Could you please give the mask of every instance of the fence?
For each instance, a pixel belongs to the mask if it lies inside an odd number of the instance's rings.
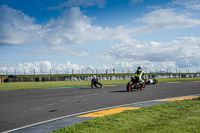
[[[12,75],[2,81],[7,82],[36,82],[53,81],[87,81],[91,80],[92,77],[90,76],[54,76],[56,75],[52,76],[45,77],[45,75],[41,77],[34,76],[30,77],[25,77],[27,76],[20,77],[14,76]],[[145,75],[147,79],[157,78],[155,79],[162,78],[193,78],[200,77],[200,73],[168,73],[170,74],[167,73],[163,74],[151,74]],[[96,76],[100,79],[98,80],[121,80],[130,79],[130,75],[114,75],[108,76],[104,75],[100,76]]]
[[[112,69],[99,70],[97,69],[87,70],[87,71],[83,69],[79,70],[68,70],[70,69],[62,70],[51,70],[53,69],[47,70],[37,70],[37,72],[34,68],[34,70],[30,70],[26,71],[27,70],[19,71],[16,70],[12,71],[4,70],[6,71],[0,71],[0,75],[47,75],[70,74],[103,74],[101,73],[107,74],[124,73],[122,74],[129,73],[133,73],[137,70],[135,69],[116,69],[114,68]],[[183,69],[154,69],[156,70],[150,69],[144,69],[144,72],[147,73],[200,73],[200,72],[197,68],[197,70]]]

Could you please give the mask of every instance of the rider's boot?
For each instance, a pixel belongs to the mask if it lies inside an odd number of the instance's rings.
[[[141,81],[140,84],[141,88],[140,86],[140,90],[144,90],[145,84],[144,86],[144,82]]]

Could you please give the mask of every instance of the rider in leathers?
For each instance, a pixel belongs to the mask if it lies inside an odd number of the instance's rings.
[[[144,77],[144,70],[143,72],[141,67],[138,67],[136,73],[135,71],[135,76],[136,80],[140,82],[141,86],[144,82],[144,79],[143,81]]]
[[[98,81],[98,78],[94,75],[91,81],[91,87],[92,89],[94,85],[97,89],[98,88],[97,84],[99,84],[101,89],[102,88],[103,88],[102,84]]]

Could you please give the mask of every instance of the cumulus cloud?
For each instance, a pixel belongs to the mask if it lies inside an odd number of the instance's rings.
[[[77,72],[79,70],[81,70],[85,67],[82,65],[73,64],[68,61],[65,63],[52,63],[49,61],[48,60],[44,60],[39,62],[38,61],[31,63],[32,62],[24,63],[20,63],[10,66],[0,66],[0,73],[5,75],[6,71],[11,74],[14,74],[16,70],[17,74],[24,74],[25,71],[25,74],[43,74],[50,74],[50,70],[51,72],[51,74],[55,74],[59,73],[66,74],[68,69],[69,70],[71,71],[73,70]]]
[[[77,44],[82,43],[87,41],[100,40],[108,39],[113,32],[113,29],[109,28],[105,28],[98,26],[92,26],[92,18],[85,15],[81,12],[79,7],[73,7],[68,10],[64,11],[61,16],[56,19],[52,19],[45,25],[35,24],[35,19],[30,17],[26,15],[22,12],[18,10],[13,9],[7,6],[3,5],[4,6],[0,6],[0,14],[1,18],[0,25],[0,45],[22,45],[33,44],[37,42],[43,43],[50,46],[64,45],[73,44]]]
[[[194,66],[199,67],[200,65],[200,60],[199,62],[200,56],[200,46],[199,48],[200,42],[200,38],[190,37],[184,37],[177,40],[174,40],[170,42],[158,42],[152,41],[148,42],[133,40],[129,43],[125,43],[117,44],[112,46],[107,50],[107,54],[103,56],[107,56],[111,58],[112,59],[124,61],[135,62],[139,62],[143,64],[142,62],[151,62],[154,64],[170,64],[171,67],[179,67],[184,68]]]
[[[45,43],[54,45],[63,44],[73,44],[82,43],[88,41],[97,40],[101,40],[106,38],[106,34],[110,34],[108,33],[113,31],[109,28],[105,28],[105,29],[99,26],[93,26],[92,23],[91,19],[93,19],[85,15],[81,12],[79,7],[74,7],[69,10],[67,10],[64,12],[63,12],[62,16],[57,19],[54,19],[50,20],[46,26],[44,26],[44,34],[43,38]]]
[[[133,27],[119,26],[115,28],[104,27],[98,26],[92,24],[92,18],[89,17],[82,12],[79,7],[73,7],[64,11],[60,17],[52,19],[45,25],[35,24],[35,19],[26,15],[22,12],[18,10],[13,9],[7,6],[0,6],[0,14],[1,18],[0,27],[0,45],[21,45],[32,44],[38,42],[51,46],[57,46],[59,45],[66,46],[70,44],[79,44],[84,43],[90,41],[115,40],[119,40],[126,43],[130,41],[135,35],[139,35],[151,33],[157,31],[164,30],[172,28],[185,28],[192,27],[200,25],[200,20],[190,18],[190,16],[186,14],[181,14],[175,13],[174,9],[162,9],[156,10],[145,15],[141,18],[136,19],[139,22],[143,22],[145,26]]]
[[[82,65],[74,64],[68,61],[65,62],[67,63],[51,63],[50,61],[46,60],[38,62],[38,61],[32,63],[30,62],[23,63],[13,64],[9,66],[5,66],[1,65],[0,68],[0,74],[15,74],[16,71],[16,74],[37,74],[66,74],[69,73],[67,74],[75,73],[73,74],[82,73],[105,73],[108,69],[110,70],[117,66],[117,63],[114,64],[116,65],[104,65],[96,67],[90,65],[86,66]]]
[[[151,68],[156,67],[175,67],[177,66],[182,67],[199,66],[200,51],[199,48],[199,38],[191,37],[179,38],[181,39],[168,42],[160,42],[152,41],[148,42],[142,41],[138,41],[133,39],[135,35],[141,35],[151,33],[157,31],[170,29],[195,27],[200,25],[200,20],[191,18],[190,14],[181,14],[172,9],[159,9],[151,12],[136,20],[139,22],[143,22],[144,26],[132,27],[120,26],[113,28],[97,26],[92,24],[92,18],[89,17],[82,12],[79,7],[73,7],[64,11],[60,17],[52,19],[45,25],[40,25],[35,23],[35,19],[26,15],[21,11],[13,9],[4,5],[0,7],[0,15],[1,19],[0,24],[0,45],[21,45],[32,44],[36,42],[39,42],[51,47],[46,48],[46,53],[51,54],[55,52],[61,54],[68,54],[73,55],[88,56],[88,53],[76,49],[76,50],[69,49],[67,46],[71,44],[79,44],[91,41],[103,41],[105,40],[118,41],[119,43],[110,47],[102,57],[109,60],[117,59],[113,65],[117,68],[131,68],[131,66],[135,66],[142,64]],[[35,68],[38,72],[41,69],[46,68],[45,70],[56,68],[60,71],[72,67],[77,70],[80,69],[90,70],[95,67],[89,66],[80,66],[68,63],[66,64],[53,64],[46,61],[45,62],[41,62],[18,64],[17,68],[22,71],[25,70],[31,73]],[[107,68],[111,68],[114,66],[100,66],[99,69],[104,70]],[[1,67],[2,71],[6,69],[5,67]],[[13,67],[8,70],[17,69]],[[130,62],[133,62],[130,66]]]
[[[38,38],[40,38],[41,26],[37,24],[35,24],[35,19],[30,17],[26,15],[21,11],[13,9],[5,5],[1,5],[0,8],[0,19],[1,17],[0,26],[0,45],[17,45],[22,44],[20,45],[33,44],[31,43],[36,42],[41,39]]]
[[[200,10],[200,1],[198,0],[176,0],[172,1],[172,4],[175,4],[184,6],[189,9],[198,10]]]
[[[43,40],[48,44],[54,45],[63,44],[72,44],[83,43],[89,41],[115,40],[119,40],[125,42],[132,40],[130,39],[136,35],[148,34],[152,32],[176,28],[188,28],[198,26],[200,25],[200,20],[196,19],[192,19],[189,14],[181,14],[177,13],[172,9],[159,9],[149,13],[140,18],[137,19],[138,22],[143,22],[144,26],[129,28],[125,26],[120,26],[113,28],[97,26],[92,24],[92,18],[85,15],[81,12],[80,8],[74,7],[69,10],[63,12],[62,16],[57,19],[52,19],[44,28],[45,30]]]
[[[7,74],[11,75],[15,74],[15,73],[19,75],[22,74],[27,74],[31,75],[36,74],[36,75],[41,74],[68,74],[75,73],[73,74],[84,73],[90,74],[101,73],[113,73],[113,69],[114,69],[116,73],[128,73],[126,72],[134,73],[137,67],[141,66],[145,72],[150,72],[150,68],[152,71],[159,70],[157,71],[162,70],[166,71],[166,69],[176,69],[177,67],[175,63],[173,62],[162,62],[158,63],[147,61],[148,60],[144,61],[145,60],[134,62],[136,61],[116,61],[111,64],[105,65],[103,65],[95,67],[91,65],[86,66],[82,65],[74,64],[68,61],[65,63],[53,63],[47,60],[43,60],[45,61],[36,62],[30,63],[32,62],[13,64],[9,66],[0,66],[0,74],[2,75]]]
[[[141,18],[138,18],[137,20],[138,22],[142,22],[147,25],[140,27],[138,27],[134,30],[132,30],[137,32],[135,33],[142,33],[143,31],[151,33],[157,31],[158,31],[175,28],[188,28],[198,26],[200,25],[200,20],[198,19],[194,19],[190,18],[190,17],[189,13],[181,14],[177,13],[172,9],[160,9],[153,11],[143,16],[145,17]]]

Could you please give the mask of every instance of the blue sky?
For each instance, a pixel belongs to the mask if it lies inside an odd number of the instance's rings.
[[[142,66],[147,73],[149,69],[156,70],[156,69],[166,71],[166,69],[171,69],[174,71],[179,68],[183,71],[189,69],[195,72],[200,68],[200,1],[198,0],[106,0],[36,0],[32,1],[22,0],[0,0],[0,7],[0,74],[5,74],[5,72],[12,73],[16,70],[19,74],[25,71],[31,75],[35,69],[38,74],[41,71],[48,73],[50,69],[54,72],[66,73],[66,70],[77,72],[82,70],[89,73],[97,68],[99,72],[105,72],[106,69],[111,69],[115,68],[118,72],[129,69],[133,71],[138,66]]]

